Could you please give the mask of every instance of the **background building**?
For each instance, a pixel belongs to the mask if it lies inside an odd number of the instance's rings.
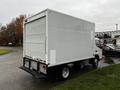
[[[120,45],[120,30],[116,30],[118,31],[111,31],[101,32],[97,32],[95,33],[95,37],[100,39],[102,43],[103,42],[104,44],[104,42],[116,44]]]

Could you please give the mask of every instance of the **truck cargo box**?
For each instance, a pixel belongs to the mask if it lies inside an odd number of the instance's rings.
[[[94,38],[95,24],[84,20],[67,15],[51,10],[47,9],[27,19],[24,27],[24,56],[27,56],[40,61],[48,65],[48,66],[52,66],[65,63],[81,60],[88,58],[92,58],[94,53],[94,48],[95,42]]]

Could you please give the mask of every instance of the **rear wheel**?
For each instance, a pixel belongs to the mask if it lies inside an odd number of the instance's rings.
[[[68,78],[70,75],[70,68],[67,66],[65,66],[61,68],[60,77],[60,78],[64,80]]]
[[[93,69],[94,68],[98,68],[98,62],[99,62],[97,58],[95,58],[92,62]]]

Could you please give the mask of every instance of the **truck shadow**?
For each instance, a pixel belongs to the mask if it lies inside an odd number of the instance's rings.
[[[22,82],[22,85],[25,86],[23,89],[20,90],[39,90],[37,89],[44,90],[50,90],[50,89],[55,87],[56,86],[68,81],[69,80],[77,77],[85,73],[89,72],[93,70],[91,66],[87,66],[82,69],[77,69],[73,68],[72,72],[71,77],[67,80],[62,81],[58,79],[46,79],[48,78],[44,79],[46,78],[41,79],[37,79],[31,76],[32,77],[28,77],[28,79],[24,77],[24,79],[26,79],[25,83]],[[29,82],[26,82],[27,81]]]
[[[85,66],[84,68],[80,69],[73,68],[71,77],[68,79],[72,79],[78,77],[83,74],[94,70],[96,69],[93,69],[93,67],[89,65]]]
[[[36,79],[32,77],[32,81],[31,84],[32,82],[31,86],[32,85],[30,90],[38,90],[39,89],[44,90],[48,90],[56,86],[68,81],[68,80],[78,77],[83,74],[87,72],[89,72],[93,70],[91,66],[88,66],[84,67],[84,68],[80,70],[73,68],[72,72],[71,77],[67,80],[62,81],[58,79],[53,79],[55,80],[51,79],[44,79],[46,78],[42,79]]]

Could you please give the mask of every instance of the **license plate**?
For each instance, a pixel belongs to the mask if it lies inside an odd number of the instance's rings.
[[[31,63],[31,68],[37,70],[37,63],[33,61]]]

